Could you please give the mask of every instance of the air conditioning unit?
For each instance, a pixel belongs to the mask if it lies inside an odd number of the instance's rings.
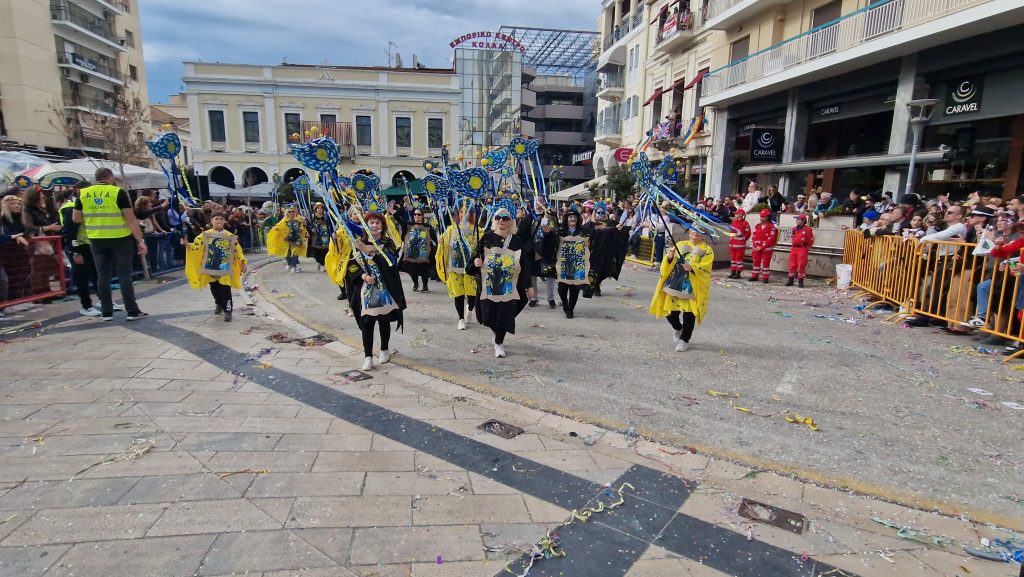
[[[80,81],[80,82],[84,84],[88,84],[90,82],[89,77],[89,76],[83,73],[79,75]]]

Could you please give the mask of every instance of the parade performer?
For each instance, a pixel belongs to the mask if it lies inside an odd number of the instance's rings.
[[[317,263],[317,272],[324,271],[325,259],[329,249],[330,233],[331,228],[326,213],[325,205],[321,202],[314,203],[313,213],[307,224],[309,241],[307,252]]]
[[[609,219],[607,206],[603,201],[594,204],[593,219],[589,222],[584,223],[582,227],[591,240],[590,277],[591,282],[583,294],[586,299],[592,295],[601,297],[601,283],[609,277],[617,279],[624,263],[628,247],[628,232],[623,232],[623,226],[614,219]]]
[[[469,211],[465,206],[455,216],[455,222],[448,226],[439,240],[435,257],[435,266],[438,277],[446,286],[450,297],[454,299],[455,307],[459,317],[458,330],[466,330],[465,311],[468,302],[468,310],[473,311],[477,304],[477,279],[471,274],[467,274],[467,265],[471,264],[472,255],[476,254],[478,242],[482,231],[476,225],[477,216],[475,211]]]
[[[668,247],[661,264],[661,274],[648,312],[657,317],[665,317],[674,330],[675,351],[682,352],[688,350],[691,337],[696,324],[700,324],[707,313],[710,287],[710,275],[714,260],[714,253],[702,234],[691,228],[688,232],[688,240],[678,242],[673,246]]]
[[[412,220],[406,228],[401,269],[409,274],[413,282],[413,292],[421,291],[425,293],[429,292],[428,284],[430,275],[432,249],[437,246],[437,235],[425,220],[424,212],[422,207],[413,208]],[[422,289],[419,287],[422,281]]]
[[[590,262],[590,240],[587,233],[582,229],[580,216],[578,212],[568,211],[563,217],[558,237],[556,276],[558,283],[558,292],[564,314],[567,319],[573,319],[574,311],[581,289],[589,284]]]
[[[752,236],[752,276],[747,280],[754,282],[760,280],[765,284],[769,283],[770,266],[773,250],[778,239],[778,230],[771,220],[771,209],[764,209],[759,213],[760,221],[755,227]]]
[[[336,300],[347,300],[347,295],[345,284],[348,262],[351,257],[351,243],[349,239],[349,229],[344,225],[338,227],[331,240],[325,260],[325,269],[328,276],[339,288],[339,294]],[[359,207],[351,207],[345,215],[351,228],[359,228]]]
[[[268,252],[272,255],[286,258],[286,271],[296,273],[301,271],[299,264],[299,258],[305,256],[306,252],[308,232],[303,218],[299,216],[297,208],[293,205],[287,208],[284,216],[271,230],[268,236]]]
[[[792,230],[791,249],[789,257],[789,271],[786,286],[792,286],[795,278],[799,287],[803,288],[808,260],[809,249],[813,246],[814,238],[812,229],[806,225],[807,221],[806,215],[801,214],[796,217],[796,225]]]
[[[503,346],[506,334],[515,334],[515,320],[534,293],[529,276],[529,257],[523,249],[524,244],[517,234],[513,215],[516,207],[507,201],[497,201],[494,211],[491,229],[480,239],[475,257],[467,270],[470,274],[480,275],[480,289],[477,315],[481,323],[492,330],[495,358],[503,358],[507,355]]]
[[[227,219],[223,212],[215,212],[211,218],[212,228],[201,233],[189,245],[184,238],[180,243],[187,247],[185,272],[190,286],[194,289],[200,289],[208,284],[215,303],[215,314],[223,314],[223,321],[231,322],[233,309],[232,288],[242,289],[241,274],[246,271],[247,261],[236,236],[224,229]]]
[[[378,364],[388,363],[390,359],[389,345],[392,322],[396,322],[399,330],[403,324],[403,310],[407,307],[397,265],[398,261],[398,250],[389,236],[384,232],[387,225],[386,218],[381,213],[367,213],[363,219],[367,228],[356,241],[346,265],[345,285],[351,310],[361,331],[364,356],[363,370],[371,370],[373,366],[373,344],[375,327],[380,331],[380,349]]]
[[[549,308],[553,309],[557,306],[554,299],[556,292],[556,266],[558,246],[557,217],[555,210],[549,210],[541,218],[533,220],[532,271],[532,285],[534,289],[534,296],[530,301],[529,306],[536,306],[539,298],[538,279],[544,280],[546,288],[546,294]]]
[[[746,220],[746,214],[742,209],[736,211],[731,226],[738,234],[729,238],[730,264],[730,274],[728,278],[733,279],[740,279],[743,270],[746,245],[747,240],[751,237],[751,229]]]

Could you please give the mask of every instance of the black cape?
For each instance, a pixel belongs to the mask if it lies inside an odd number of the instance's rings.
[[[496,302],[480,299],[480,291],[485,281],[480,277],[481,270],[471,261],[467,267],[467,273],[479,276],[476,312],[478,322],[493,330],[502,330],[515,335],[515,321],[517,316],[527,304],[527,289],[532,286],[532,280],[530,274],[530,259],[532,258],[518,234],[513,234],[509,243],[508,250],[520,250],[520,271],[517,282],[518,301]],[[476,258],[483,258],[485,248],[503,247],[503,238],[499,235],[492,231],[487,231],[478,244]]]
[[[363,258],[357,248],[353,247],[353,254],[347,266],[345,285],[349,305],[360,329],[375,323],[378,318],[384,318],[391,322],[397,322],[397,328],[401,329],[403,325],[403,312],[406,307],[406,301],[403,288],[398,269],[397,250],[390,238],[383,236],[376,242],[383,250],[387,252],[392,264],[388,264],[383,255],[379,253],[374,256],[373,261],[381,272],[377,282],[382,282],[394,301],[398,305],[398,309],[382,316],[363,316],[361,308],[361,289],[364,283],[362,276],[364,272],[357,259]]]
[[[624,263],[628,248],[628,233],[625,229],[621,230],[616,229],[617,222],[608,220],[603,227],[598,227],[594,222],[585,223],[582,228],[591,239],[591,275],[598,282],[610,277],[617,280]]]

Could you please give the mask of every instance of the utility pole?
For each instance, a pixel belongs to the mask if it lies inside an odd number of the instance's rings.
[[[392,64],[392,60],[393,54],[392,47],[396,49],[400,47],[389,40],[388,43],[387,48],[385,52],[388,58],[388,63],[386,67],[391,68]]]

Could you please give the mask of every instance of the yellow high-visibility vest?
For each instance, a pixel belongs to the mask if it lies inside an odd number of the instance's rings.
[[[89,244],[85,224],[79,225],[76,237],[72,242],[76,245]],[[58,213],[59,221],[62,227],[66,227],[69,225],[65,222],[64,213],[65,209],[70,208],[74,209],[75,202],[69,199],[61,206]]]
[[[122,238],[132,234],[121,211],[117,204],[117,197],[120,189],[116,185],[98,184],[81,189],[81,202],[87,236],[90,239],[111,239]]]

